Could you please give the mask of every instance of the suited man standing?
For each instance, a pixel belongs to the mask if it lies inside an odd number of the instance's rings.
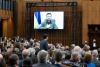
[[[45,34],[42,36],[42,40],[40,42],[40,49],[42,50],[46,50],[47,52],[48,48],[48,38],[47,34]]]

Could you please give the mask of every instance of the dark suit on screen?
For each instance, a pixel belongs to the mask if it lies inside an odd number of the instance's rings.
[[[42,24],[41,22],[40,29],[58,29],[57,25],[56,24],[54,19],[49,20],[52,21],[48,24],[47,20],[45,20]],[[49,28],[48,26],[49,24]]]

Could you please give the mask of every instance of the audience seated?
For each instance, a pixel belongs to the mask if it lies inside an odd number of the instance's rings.
[[[0,42],[0,67],[84,67],[82,66],[87,67],[100,67],[100,49],[90,50],[91,47],[87,44],[88,45],[83,45],[83,48],[79,47],[81,46],[75,46],[77,45],[73,44],[70,46],[67,45],[63,46],[62,43],[58,43],[54,44],[53,43],[49,44],[48,42],[48,48],[49,49],[45,50],[40,49],[40,45],[41,41],[37,40],[32,38],[28,40],[24,38],[22,38],[18,36],[17,37],[9,38],[5,37],[4,36]]]

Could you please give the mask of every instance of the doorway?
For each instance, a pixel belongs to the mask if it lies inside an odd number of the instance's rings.
[[[89,32],[88,33],[89,37],[89,41],[91,48],[93,44],[93,39],[96,39],[97,48],[100,48],[100,25],[96,24],[98,25],[94,24],[96,25],[88,25],[88,28]]]

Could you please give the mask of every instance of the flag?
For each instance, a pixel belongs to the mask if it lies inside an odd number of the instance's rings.
[[[38,12],[35,12],[35,16],[38,23],[39,24],[41,24],[41,16],[40,11],[36,11]]]

